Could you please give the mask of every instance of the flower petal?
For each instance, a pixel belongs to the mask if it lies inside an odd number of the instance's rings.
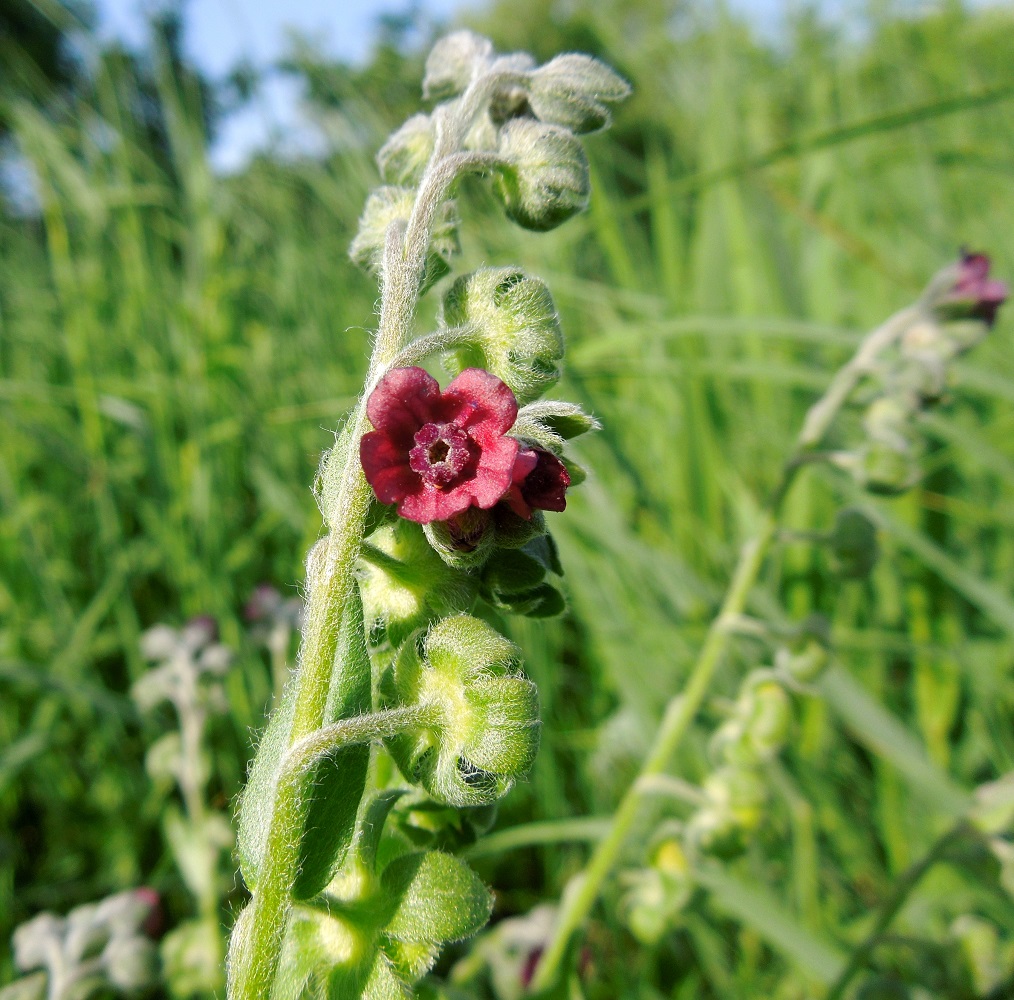
[[[441,395],[438,382],[422,368],[413,366],[392,369],[380,380],[367,401],[367,415],[376,430],[386,432],[394,441],[406,445],[422,425],[435,418],[438,414]]]
[[[443,395],[456,397],[466,404],[458,413],[455,421],[460,426],[468,429],[470,435],[482,446],[506,433],[515,422],[518,410],[516,398],[510,388],[494,375],[482,369],[469,368],[456,377],[447,387]]]
[[[381,503],[389,504],[398,502],[421,487],[420,477],[409,468],[407,451],[383,431],[373,431],[364,435],[360,443],[360,460],[367,480]]]
[[[496,504],[504,495],[511,486],[514,467],[520,445],[516,439],[504,436],[492,441],[483,448],[471,487],[477,506],[486,510]]]

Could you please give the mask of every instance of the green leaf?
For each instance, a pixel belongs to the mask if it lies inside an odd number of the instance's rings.
[[[398,900],[393,913],[384,932],[395,940],[438,944],[461,940],[475,933],[485,925],[492,910],[492,897],[481,880],[462,860],[441,852],[406,854],[394,860],[382,874],[382,886],[389,897]]]
[[[397,976],[389,959],[379,951],[362,996],[362,1000],[409,1000],[411,995],[408,985]],[[341,996],[333,996],[331,1000],[349,1000],[345,994]]]
[[[309,898],[324,888],[343,859],[352,839],[359,804],[364,791],[370,752],[369,744],[360,744],[340,750],[322,760],[309,778],[313,789],[306,816],[300,854],[300,869],[292,892],[296,898]],[[368,712],[371,707],[371,666],[365,638],[363,610],[357,586],[342,624],[335,656],[335,665],[324,716],[325,724]]]
[[[307,779],[312,785],[301,844],[300,870],[294,890],[298,899],[317,893],[329,881],[351,842],[358,805],[364,788],[369,755],[368,745],[345,748],[322,760]],[[238,850],[243,878],[251,889],[255,887],[272,818],[279,768],[289,745],[298,687],[298,676],[287,685],[281,703],[271,717],[254,759],[240,805]],[[356,588],[339,636],[332,682],[326,706],[325,725],[370,710],[371,669],[365,639],[361,599]]]

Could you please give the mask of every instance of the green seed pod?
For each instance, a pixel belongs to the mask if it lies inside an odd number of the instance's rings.
[[[369,537],[369,544],[382,555],[370,561],[368,552],[360,564],[360,584],[363,600],[367,634],[373,636],[382,630],[391,644],[397,645],[414,630],[428,624],[432,619],[470,608],[477,594],[478,580],[449,566],[435,553],[421,526],[400,517],[396,522],[381,528]]]
[[[541,121],[563,126],[577,133],[585,133],[602,129],[610,123],[611,114],[603,102],[614,102],[629,97],[630,86],[610,68],[596,59],[583,54],[569,53],[558,56],[531,74],[528,99],[532,110]]]
[[[416,114],[408,119],[397,131],[392,134],[377,153],[376,160],[381,176],[387,184],[413,188],[418,186],[433,152],[435,140],[432,119],[426,114]]]
[[[464,91],[476,75],[489,65],[494,55],[492,43],[486,38],[468,30],[459,30],[441,38],[435,44],[426,60],[423,84],[423,94],[426,99],[439,100],[454,96]]]
[[[564,343],[555,304],[547,287],[540,279],[527,276],[518,268],[481,269],[457,279],[444,297],[443,320],[448,327],[471,326],[475,331],[475,340],[449,354],[446,367],[455,375],[470,367],[485,368],[506,383],[522,405],[541,395],[559,379]]]
[[[587,206],[590,193],[589,163],[580,141],[567,129],[525,118],[516,118],[507,122],[500,131],[499,152],[507,163],[499,169],[493,188],[504,205],[508,217],[524,228],[541,232],[553,229]]]
[[[865,579],[870,575],[879,557],[879,549],[876,527],[866,514],[856,508],[844,508],[837,513],[833,528],[828,539],[835,561],[838,573],[847,579]]]
[[[413,209],[415,193],[410,187],[382,186],[369,195],[360,221],[358,231],[349,248],[349,255],[353,262],[374,274],[380,274],[388,227],[399,221],[407,223]],[[438,208],[420,287],[421,293],[450,271],[450,258],[461,251],[457,232],[460,223],[454,201],[445,201]]]
[[[406,642],[393,668],[393,675],[385,678],[384,693],[392,704],[433,706],[439,709],[439,720],[432,725],[390,740],[387,745],[404,776],[421,784],[437,801],[460,807],[490,804],[504,795],[516,779],[527,773],[537,752],[539,737],[538,695],[534,684],[519,673],[517,648],[482,620],[459,614],[436,623],[423,641],[421,656],[415,640]]]

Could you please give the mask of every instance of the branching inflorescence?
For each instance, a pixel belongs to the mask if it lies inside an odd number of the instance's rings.
[[[439,848],[473,839],[491,824],[496,803],[529,768],[538,747],[538,691],[522,673],[520,651],[481,617],[483,607],[536,617],[558,614],[565,604],[552,579],[563,572],[542,512],[564,510],[568,488],[579,483],[583,473],[566,454],[567,440],[595,428],[594,420],[569,403],[540,399],[558,381],[564,345],[553,299],[543,283],[516,268],[483,269],[456,279],[445,294],[439,330],[416,337],[413,321],[419,297],[448,272],[459,242],[454,187],[465,174],[488,175],[508,217],[529,230],[548,231],[586,207],[590,173],[579,135],[608,125],[610,104],[626,97],[630,88],[612,70],[590,57],[568,53],[539,66],[525,53],[498,56],[485,38],[460,31],[437,42],[427,62],[423,95],[439,102],[430,115],[416,115],[389,138],[377,157],[384,184],[370,196],[350,251],[353,259],[378,275],[382,291],[379,325],[363,398],[323,461],[314,487],[328,531],[307,559],[307,601],[299,663],[261,741],[241,803],[239,854],[252,899],[237,921],[230,948],[228,989],[236,1000],[303,996],[397,998],[431,968],[444,944],[470,936],[487,921],[491,907],[490,893],[463,861]],[[439,356],[452,379],[443,389],[420,363]],[[400,774],[370,750],[383,741]]]

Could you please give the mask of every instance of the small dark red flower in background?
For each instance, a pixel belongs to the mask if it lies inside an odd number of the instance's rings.
[[[1008,286],[1002,281],[989,279],[990,259],[986,254],[964,252],[957,269],[957,278],[951,290],[944,298],[941,304],[949,311],[956,310],[964,312],[968,317],[982,320],[990,326],[994,325],[998,309],[1008,298]]]
[[[504,498],[516,515],[530,520],[533,509],[561,512],[566,508],[566,490],[571,482],[569,473],[563,463],[550,451],[540,448],[520,449],[515,463],[511,485]]]
[[[517,401],[509,387],[487,371],[473,368],[463,371],[441,393],[438,382],[420,367],[394,368],[381,379],[367,401],[367,414],[375,429],[363,436],[359,453],[366,478],[381,503],[397,504],[399,515],[419,523],[449,519],[473,506],[488,510],[497,503],[511,486],[519,442],[505,434],[517,419]]]

